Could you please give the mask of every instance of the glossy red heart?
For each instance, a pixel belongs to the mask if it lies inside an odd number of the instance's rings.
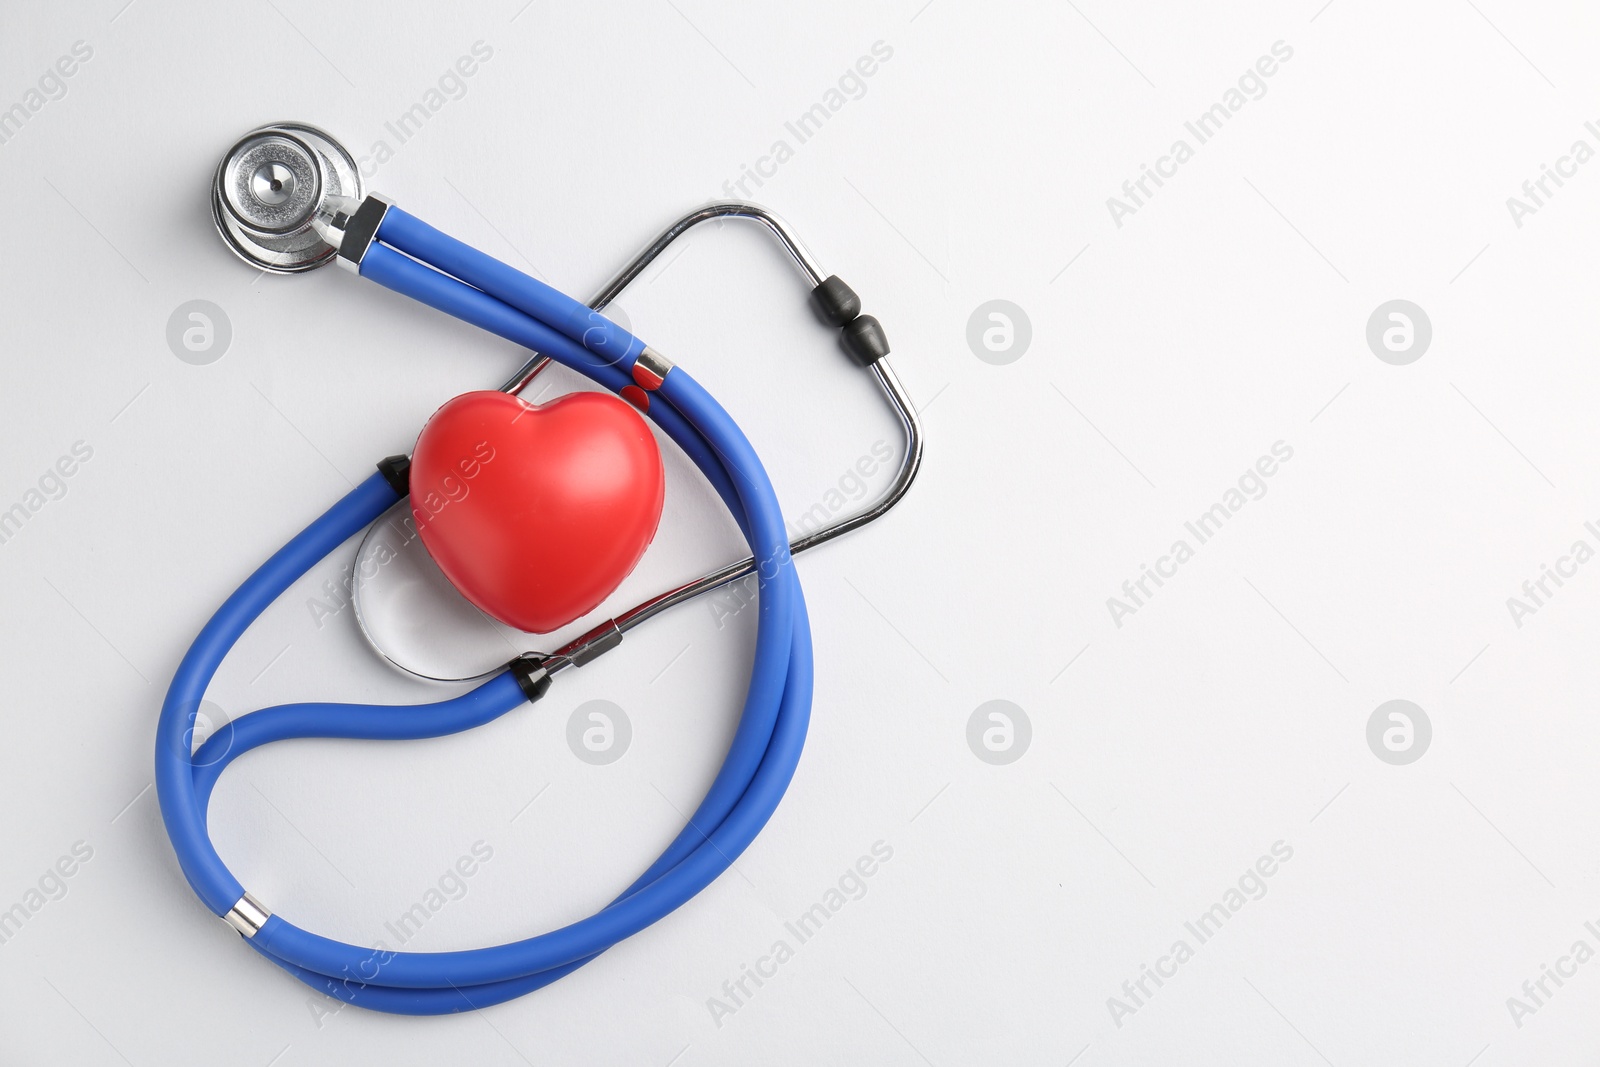
[[[649,427],[632,407],[609,393],[575,392],[539,406],[495,390],[458,395],[438,410],[423,428],[413,453],[410,475],[412,513],[427,551],[456,588],[485,614],[523,631],[547,634],[596,608],[636,566],[657,529],[664,502],[664,474],[659,450]]]

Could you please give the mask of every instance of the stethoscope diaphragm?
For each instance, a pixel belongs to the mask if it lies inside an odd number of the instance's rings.
[[[233,145],[221,160],[213,178],[212,211],[218,231],[237,256],[262,271],[284,274],[304,272],[331,261],[338,252],[318,228],[319,216],[332,198],[360,200],[364,194],[357,163],[347,150],[323,130],[304,124],[276,123],[253,130]]]

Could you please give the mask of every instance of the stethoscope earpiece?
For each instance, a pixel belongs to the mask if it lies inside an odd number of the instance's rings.
[[[237,256],[262,271],[284,274],[304,272],[334,260],[337,246],[328,239],[328,221],[363,198],[361,177],[354,158],[337,140],[314,126],[296,123],[275,123],[255,129],[234,144],[219,163],[213,179],[212,212],[218,231]]]

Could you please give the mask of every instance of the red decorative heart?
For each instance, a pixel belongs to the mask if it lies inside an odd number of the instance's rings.
[[[434,414],[419,435],[410,467],[411,507],[423,543],[442,571],[467,599],[493,618],[524,631],[548,634],[596,608],[635,567],[656,531],[664,503],[664,470],[654,437],[637,411],[612,395],[579,391],[538,406],[498,391],[476,391],[453,398]]]

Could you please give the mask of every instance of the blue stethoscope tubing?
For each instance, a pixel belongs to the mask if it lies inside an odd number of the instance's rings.
[[[401,952],[352,945],[313,934],[273,914],[246,943],[321,993],[367,1008],[408,1015],[446,1014],[493,1005],[542,988],[680,907],[717,878],[748,847],[774,812],[795,773],[809,722],[813,676],[810,629],[802,592],[790,557],[787,531],[771,483],[750,442],[723,408],[681,368],[673,367],[653,394],[647,413],[702,471],[728,507],[759,564],[758,628],[749,688],[730,750],[704,799],[675,840],[622,894],[594,915],[550,932],[498,946],[437,953]],[[207,803],[223,770],[244,753],[272,742],[295,738],[421,739],[452,734],[488,723],[528,700],[508,671],[455,698],[419,705],[300,703],[271,707],[234,719],[191,753],[196,714],[215,672],[248,626],[296,580],[403,497],[382,474],[373,474],[263,563],[216,611],[179,664],[156,729],[155,773],[161,812],[184,875],[205,906],[220,918],[245,894],[217,853],[207,831]],[[391,207],[360,267],[361,276],[539,352],[615,391],[629,385],[643,343],[583,304]]]

